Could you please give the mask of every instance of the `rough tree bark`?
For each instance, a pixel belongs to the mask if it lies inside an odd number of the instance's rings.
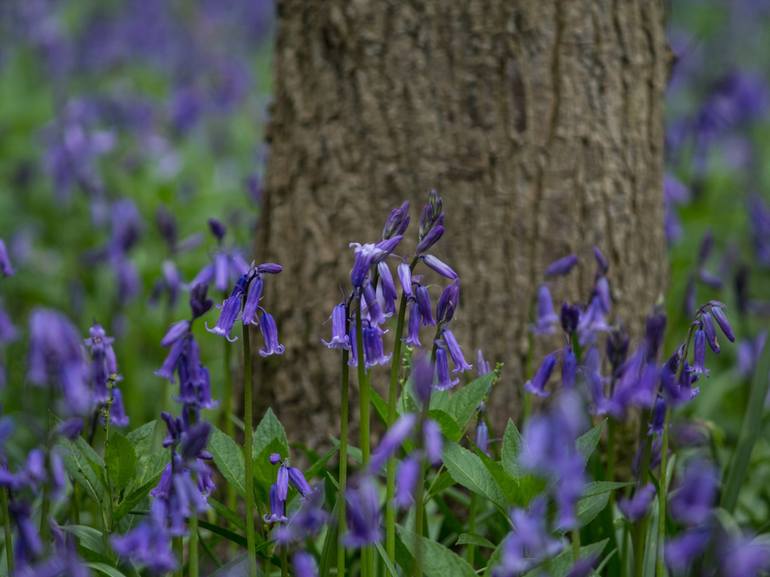
[[[662,224],[663,98],[668,64],[661,0],[407,0],[279,0],[274,72],[275,91],[268,134],[270,148],[258,255],[284,264],[285,272],[271,283],[270,308],[275,311],[287,352],[276,370],[269,366],[260,402],[273,405],[290,430],[315,443],[338,425],[338,356],[322,347],[319,339],[330,331],[325,321],[348,281],[352,255],[347,242],[376,240],[387,212],[404,199],[413,201],[413,220],[430,189],[436,187],[444,198],[448,230],[436,253],[459,271],[463,282],[462,304],[456,320],[460,340],[470,355],[481,346],[489,359],[507,364],[493,402],[499,412],[514,413],[523,375],[530,307],[546,264],[574,250],[587,262],[593,244],[601,247],[610,260],[617,310],[636,326],[662,292],[666,267]],[[594,275],[592,263],[553,287],[555,297],[584,295]]]

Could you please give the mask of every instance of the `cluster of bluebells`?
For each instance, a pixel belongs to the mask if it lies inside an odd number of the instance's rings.
[[[212,457],[206,449],[212,426],[201,419],[201,410],[215,408],[216,402],[212,399],[209,372],[201,363],[199,348],[192,331],[194,322],[211,309],[213,303],[207,296],[207,286],[197,284],[190,293],[191,318],[173,323],[160,343],[169,349],[169,353],[156,374],[171,381],[177,380],[179,386],[177,400],[181,406],[181,415],[176,417],[164,411],[161,415],[168,431],[162,445],[169,450],[169,460],[156,487],[151,491],[152,501],[149,517],[127,534],[114,537],[111,544],[117,553],[159,574],[173,570],[178,565],[171,548],[171,538],[187,535],[187,524],[190,517],[208,511],[207,497],[215,488],[212,472],[208,464]]]
[[[420,335],[421,327],[436,327],[432,352],[435,368],[436,388],[440,390],[451,389],[459,383],[458,374],[471,369],[450,326],[460,299],[460,282],[458,274],[447,264],[428,252],[444,234],[443,201],[437,191],[432,191],[421,213],[415,253],[411,259],[401,258],[397,268],[397,275],[406,309],[407,318],[403,342],[415,349],[423,346]],[[367,368],[391,363],[391,355],[385,353],[382,324],[397,311],[398,289],[388,261],[401,242],[410,223],[409,203],[405,202],[390,214],[383,229],[382,240],[376,243],[351,243],[354,250],[354,264],[350,275],[352,290],[348,299],[335,307],[332,313],[332,339],[323,342],[330,348],[350,351],[349,365],[357,367],[358,357],[355,323],[351,322],[351,303],[357,302],[362,316],[362,337],[364,361]],[[429,288],[422,275],[413,273],[419,263],[451,282],[443,289],[434,309]],[[450,358],[453,366],[451,374],[449,364]]]
[[[249,272],[250,267],[238,249],[225,246],[226,226],[218,220],[210,218],[208,222],[210,231],[218,243],[218,247],[212,256],[211,262],[205,265],[192,280],[190,284],[194,286],[201,284],[208,286],[213,285],[219,294],[226,294],[231,285]]]

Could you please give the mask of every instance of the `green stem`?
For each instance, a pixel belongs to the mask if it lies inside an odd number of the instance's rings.
[[[232,365],[231,361],[232,355],[232,345],[227,339],[223,339],[224,348],[223,361],[223,379],[222,422],[223,430],[227,436],[231,438],[235,437],[234,425],[232,417],[234,396],[233,392]],[[227,484],[226,489],[226,505],[231,510],[236,510],[236,494],[234,488],[231,484]]]
[[[248,577],[257,577],[256,552],[256,542],[254,522],[254,498],[253,481],[254,477],[252,453],[253,449],[253,415],[252,382],[252,358],[250,344],[250,325],[243,325],[242,338],[243,347],[244,377],[243,387],[244,397],[244,448],[245,470],[245,499],[246,517],[245,521],[247,542]]]
[[[725,483],[725,488],[722,498],[722,507],[730,513],[733,513],[737,505],[741,487],[746,479],[746,475],[754,446],[762,430],[761,424],[764,407],[764,401],[767,397],[770,381],[765,362],[762,367],[757,368],[753,376],[748,403],[742,425],[736,450],[732,458]]]
[[[666,409],[662,434],[661,455],[659,482],[660,489],[658,499],[659,506],[658,523],[658,533],[656,563],[656,577],[665,577],[665,568],[663,550],[665,541],[666,523],[667,488],[668,449],[669,439],[668,433],[670,417],[670,411]]]
[[[198,577],[199,573],[198,536],[198,513],[194,511],[189,520],[189,531],[190,535],[188,543],[188,577]]]
[[[648,433],[650,413],[649,410],[644,410],[641,415],[638,435],[642,450],[642,454],[640,462],[639,479],[639,487],[643,486],[648,482],[649,476],[649,468],[651,457],[651,445]],[[634,577],[643,577],[644,563],[643,564],[649,516],[647,515],[634,525],[633,538],[634,562]]]
[[[573,562],[577,562],[579,560],[580,556],[581,541],[580,538],[580,529],[581,528],[577,527],[572,530],[572,548]]]
[[[9,504],[8,489],[3,487],[0,491],[0,506],[2,509],[5,544],[7,568],[8,575],[12,575],[14,570],[13,532],[12,531],[11,522],[8,503]]]
[[[346,524],[346,498],[348,453],[349,421],[349,350],[343,350],[341,365],[341,403],[339,461],[339,495],[337,504],[338,512],[337,570],[337,577],[345,577],[346,552],[343,540]]]
[[[388,402],[387,427],[392,426],[396,419],[397,413],[397,406],[399,377],[402,360],[402,339],[407,303],[406,295],[402,295],[397,321],[388,393]],[[395,457],[387,460],[386,487],[386,552],[391,562],[395,564],[395,531],[396,519],[395,508],[389,505],[393,502],[395,491],[396,463]]]
[[[413,577],[422,577],[423,573],[423,554],[422,539],[424,522],[423,521],[425,507],[423,501],[424,487],[426,471],[425,459],[421,457],[415,496],[416,509],[415,510],[415,522],[414,533],[415,537],[414,550],[414,554]],[[421,438],[422,435],[422,425],[419,432]]]
[[[471,493],[470,500],[468,526],[468,531],[470,534],[474,534],[476,530],[476,520],[477,498],[475,493]],[[466,551],[466,559],[471,566],[474,566],[475,552],[475,548],[473,544],[468,544]]]
[[[285,547],[281,547],[281,551],[280,555],[281,561],[281,577],[288,577],[288,564],[287,547],[283,546]]]
[[[178,560],[179,565],[177,571],[175,572],[178,577],[184,577],[184,557],[183,542],[182,537],[174,537],[172,540],[172,545],[175,555]]]
[[[370,396],[368,374],[365,364],[365,358],[363,342],[362,310],[361,295],[358,299],[358,307],[356,317],[356,340],[357,362],[357,373],[359,385],[359,420],[360,446],[362,457],[362,467],[365,471],[370,457]],[[373,558],[371,546],[362,547],[361,556],[361,577],[370,577],[372,573],[372,564]]]
[[[629,524],[626,522],[623,529],[622,538],[623,540],[621,546],[621,577],[628,577],[628,561],[627,556],[628,552],[629,530]]]

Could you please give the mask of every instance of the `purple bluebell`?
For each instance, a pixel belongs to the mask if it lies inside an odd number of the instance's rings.
[[[704,312],[700,317],[702,328],[705,334],[707,342],[714,353],[719,353],[721,349],[718,340],[712,318],[711,314],[708,312]]]
[[[77,417],[63,421],[56,429],[57,434],[62,436],[70,440],[75,440],[81,433],[83,429],[83,419]]]
[[[489,440],[489,432],[488,427],[484,419],[480,417],[477,423],[475,434],[475,442],[477,447],[480,451],[488,456],[490,455],[488,446]]]
[[[536,372],[533,378],[527,381],[524,386],[526,391],[540,397],[546,397],[551,394],[544,389],[550,378],[557,361],[557,353],[549,353],[543,360],[540,366]]]
[[[372,265],[383,257],[387,253],[372,243],[363,244],[355,243],[349,244],[354,250],[354,264],[351,273],[351,284],[356,288],[362,287]]]
[[[129,418],[126,412],[121,391],[118,387],[113,387],[112,392],[112,402],[110,408],[110,419],[113,425],[120,427],[128,426],[129,422]]]
[[[431,231],[434,227],[443,224],[443,201],[437,191],[431,190],[429,194],[428,202],[423,207],[420,218],[418,233],[418,238],[421,242],[425,238],[427,233]]]
[[[317,486],[311,487],[309,492],[302,497],[299,508],[290,517],[286,524],[274,530],[274,536],[277,542],[282,545],[295,544],[317,535],[329,520],[329,514],[323,509],[324,499],[323,484]]]
[[[295,467],[288,466],[288,476],[290,484],[304,497],[310,496],[312,489],[301,470]]]
[[[363,299],[366,305],[366,309],[370,322],[379,325],[386,321],[385,315],[376,296],[374,288],[369,281],[366,281],[363,286]]]
[[[696,559],[704,553],[711,539],[711,535],[708,528],[703,527],[689,530],[668,541],[665,545],[664,553],[666,564],[673,574],[684,574],[689,570]]]
[[[444,288],[437,304],[436,317],[439,323],[446,323],[452,320],[455,311],[459,303],[460,293],[460,289],[459,282],[456,280]]]
[[[737,536],[725,540],[721,545],[719,553],[721,570],[725,577],[756,577],[770,569],[770,544],[760,539],[751,539],[741,536]]]
[[[220,315],[214,328],[210,328],[206,322],[206,330],[214,334],[225,337],[229,342],[234,342],[238,339],[230,334],[241,311],[242,297],[242,292],[238,292],[226,298],[220,307]]]
[[[83,415],[91,409],[92,399],[86,383],[87,377],[87,368],[81,346],[81,340],[75,327],[62,314],[46,309],[34,309],[30,317],[29,333],[28,380],[35,385],[42,386],[48,383],[59,386],[69,410],[76,415]]]
[[[394,499],[395,506],[402,509],[406,509],[410,507],[414,504],[414,494],[417,484],[419,475],[420,465],[419,459],[413,455],[408,457],[399,463],[396,473],[396,483]]]
[[[7,313],[0,307],[0,345],[5,345],[17,339],[18,332]]]
[[[484,376],[492,372],[489,363],[485,359],[483,353],[481,349],[477,349],[476,362],[476,367],[477,375],[480,377]]]
[[[609,314],[612,306],[612,298],[609,283],[606,277],[602,276],[596,280],[594,291],[595,289],[596,298],[601,306],[601,312],[605,314]]]
[[[442,276],[450,280],[454,280],[458,278],[457,273],[448,265],[433,255],[428,254],[421,257],[424,264]]]
[[[649,434],[653,434],[657,435],[662,433],[664,428],[666,412],[667,412],[667,406],[665,401],[662,397],[658,397],[655,402],[653,409],[649,427]]]
[[[452,360],[454,366],[453,373],[470,371],[472,366],[465,361],[462,350],[453,333],[450,329],[445,327],[442,331],[441,337],[452,359]]]
[[[227,232],[226,226],[219,220],[211,217],[208,221],[208,225],[210,230],[212,234],[217,240],[217,241],[222,242]]]
[[[279,463],[282,459],[281,455],[278,453],[270,453],[268,461],[269,459],[270,464],[274,465]]]
[[[413,297],[411,268],[408,263],[402,262],[397,266],[397,272],[404,296],[405,295],[408,297]]]
[[[441,463],[443,451],[443,438],[440,427],[435,421],[428,419],[423,423],[423,443],[425,450],[425,457],[430,464],[436,466]]]
[[[386,311],[395,309],[394,304],[398,295],[394,279],[386,261],[382,261],[377,265],[380,281],[378,285],[378,291],[381,287],[382,294],[386,304]]]
[[[567,275],[578,263],[578,259],[575,254],[571,254],[554,261],[547,267],[544,273],[545,277],[563,276]]]
[[[359,480],[358,487],[349,487],[346,496],[347,505],[346,512],[348,531],[343,539],[346,546],[355,549],[378,542],[381,538],[381,521],[379,500],[376,487],[371,479],[364,477]]]
[[[445,230],[444,226],[441,224],[436,224],[418,243],[416,250],[416,254],[423,254],[439,241],[443,235]]]
[[[189,333],[191,325],[190,320],[182,320],[172,324],[160,342],[161,346],[165,348],[169,347]]]
[[[211,309],[213,305],[213,301],[207,297],[208,286],[204,284],[199,284],[192,287],[189,300],[193,320],[202,316]]]
[[[635,490],[633,497],[620,499],[618,502],[618,508],[626,519],[633,523],[641,519],[645,516],[656,493],[654,485],[649,483]]]
[[[436,381],[435,388],[440,391],[448,390],[456,386],[459,382],[458,378],[453,379],[450,377],[447,353],[445,349],[441,346],[436,348],[435,359],[435,363]]]
[[[695,332],[693,344],[693,364],[691,368],[692,372],[697,375],[707,375],[709,370],[705,367],[706,345],[707,347],[706,335],[703,329],[697,329]]]
[[[536,319],[533,328],[534,334],[552,334],[559,321],[559,316],[555,313],[551,295],[547,285],[542,283],[538,288],[537,297]]]
[[[384,351],[383,337],[384,331],[375,324],[369,324],[363,327],[363,340],[365,364],[367,368],[379,365],[385,365],[389,363],[392,356],[389,352],[387,355]]]
[[[281,264],[268,262],[266,263],[262,263],[256,266],[256,272],[262,274],[278,274],[283,271],[283,267]]]
[[[571,305],[566,302],[562,304],[560,318],[562,328],[567,335],[572,335],[578,328],[580,320],[581,312],[579,307],[575,305]]]
[[[408,312],[407,335],[404,339],[405,343],[412,347],[417,348],[422,346],[419,336],[422,317],[417,300],[410,300],[408,306]]]
[[[279,343],[276,323],[272,315],[263,310],[259,318],[259,325],[263,340],[263,347],[259,349],[260,356],[265,357],[273,355],[282,355],[285,351],[285,346]]]
[[[345,303],[340,303],[334,307],[331,315],[332,329],[332,337],[330,341],[321,340],[328,348],[333,349],[350,350],[350,339],[347,333],[347,308]]]
[[[6,246],[3,240],[4,239],[0,239],[0,272],[3,276],[8,277],[14,275],[14,270],[7,251]]]
[[[593,246],[593,252],[597,265],[598,269],[598,273],[602,276],[606,275],[609,270],[609,263],[605,256],[599,248],[598,246]]]
[[[494,569],[493,577],[518,577],[542,562],[558,554],[564,547],[564,543],[550,535],[546,528],[547,504],[544,498],[540,497],[533,501],[528,510],[514,509],[511,513],[511,521],[513,529],[503,542],[499,565]]]
[[[713,465],[704,461],[695,461],[688,464],[677,488],[669,497],[670,511],[672,518],[687,525],[695,526],[703,524],[711,515],[717,496],[719,484],[718,477]]]
[[[276,498],[286,502],[288,496],[289,482],[288,468],[284,462],[279,467],[275,484],[276,492]]]
[[[382,232],[382,239],[388,239],[394,236],[403,235],[408,227],[410,220],[409,211],[410,205],[408,201],[404,201],[399,207],[392,209],[387,219]]]
[[[114,550],[119,556],[130,559],[141,566],[147,567],[152,573],[160,575],[173,571],[177,568],[177,561],[171,546],[171,537],[165,527],[165,505],[159,501],[153,501],[150,517],[128,533],[124,535],[114,535],[110,541]]]
[[[646,350],[646,360],[651,361],[657,358],[659,350],[663,341],[667,320],[665,315],[661,312],[656,312],[648,316],[646,323],[645,338],[644,342]]]
[[[309,553],[302,551],[298,551],[293,556],[292,561],[295,577],[318,577],[318,569],[314,557]]]
[[[426,354],[418,353],[413,358],[411,376],[412,390],[421,407],[425,407],[427,402],[429,402],[433,386],[434,376],[434,368]]]
[[[257,324],[256,320],[257,311],[259,307],[259,302],[262,296],[264,284],[261,274],[255,274],[248,286],[246,297],[244,301],[241,318],[244,325]]]
[[[392,457],[405,440],[411,436],[416,422],[416,415],[412,413],[407,413],[399,418],[388,430],[377,447],[372,454],[369,465],[369,471],[376,474],[388,460]]]
[[[429,291],[427,287],[423,285],[418,285],[415,290],[416,299],[421,317],[423,326],[431,326],[437,324],[433,317],[431,300]]]
[[[562,372],[562,386],[567,389],[573,388],[575,386],[577,370],[577,359],[573,351],[571,346],[567,346],[562,352],[561,366]]]
[[[710,309],[714,319],[727,339],[733,343],[735,340],[735,335],[724,312],[724,305],[715,301],[712,301]]]
[[[9,504],[9,510],[10,516],[16,529],[15,542],[15,557],[18,565],[25,565],[41,555],[43,551],[43,544],[34,522],[31,518],[31,513],[30,506],[23,501],[14,499]]]
[[[626,361],[630,340],[628,334],[621,328],[617,328],[610,331],[607,336],[606,347],[607,357],[611,366],[613,374],[617,374]]]

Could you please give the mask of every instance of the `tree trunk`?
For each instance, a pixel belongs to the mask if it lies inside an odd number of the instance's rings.
[[[668,60],[664,31],[664,12],[661,0],[485,0],[481,1],[279,0],[274,95],[268,137],[270,148],[258,255],[285,265],[267,300],[277,319],[287,351],[279,365],[266,368],[261,403],[272,404],[293,435],[315,444],[337,428],[339,357],[319,342],[330,330],[326,319],[348,285],[352,258],[349,241],[376,241],[388,211],[406,198],[412,201],[414,221],[429,189],[436,188],[444,198],[447,232],[435,251],[458,271],[462,280],[462,304],[454,322],[468,357],[480,346],[490,361],[503,361],[506,367],[491,404],[498,414],[515,414],[524,374],[531,306],[544,269],[551,260],[575,251],[586,265],[552,287],[556,299],[584,297],[593,279],[591,247],[597,244],[608,256],[616,309],[634,328],[662,293],[666,267],[662,224],[663,102]],[[373,380],[382,392],[387,378],[385,370]]]

